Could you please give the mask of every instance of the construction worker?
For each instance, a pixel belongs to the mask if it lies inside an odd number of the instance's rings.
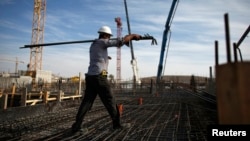
[[[107,51],[108,47],[120,47],[125,44],[128,45],[131,40],[140,40],[141,36],[137,34],[133,34],[127,35],[123,38],[115,40],[109,40],[112,35],[112,32],[109,26],[103,26],[98,30],[99,38],[92,43],[90,47],[90,63],[85,78],[86,85],[85,94],[83,98],[77,114],[76,119],[72,126],[72,131],[73,133],[81,131],[82,124],[84,117],[87,112],[91,107],[97,95],[98,94],[102,102],[106,108],[112,120],[114,130],[118,129],[122,129],[120,121],[120,116],[117,105],[116,105],[114,96],[113,96],[107,77],[108,72],[107,72],[109,56]]]

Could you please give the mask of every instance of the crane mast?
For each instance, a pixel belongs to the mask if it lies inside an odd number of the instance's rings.
[[[117,73],[116,75],[117,79],[117,83],[120,83],[121,79],[121,49],[119,46],[117,49],[117,70],[116,74]],[[122,18],[119,17],[115,18],[115,22],[117,23],[117,38],[121,38],[122,36],[122,24],[121,19]]]
[[[33,20],[32,23],[32,34],[31,43],[32,45],[37,44],[39,44],[43,43],[44,39],[44,28],[45,20],[46,4],[46,0],[34,0]],[[43,47],[41,46],[36,46],[38,47],[30,48],[30,62],[28,65],[28,70],[26,75],[28,75],[32,77],[32,89],[34,89],[36,85],[36,75],[38,70],[42,70],[42,55]]]
[[[38,44],[43,43],[44,39],[44,28],[45,20],[46,4],[46,0],[34,0],[34,9],[33,14],[32,31],[32,35],[31,44]],[[30,71],[34,71],[41,70],[42,68],[42,52],[43,48],[42,46],[38,46],[40,47],[30,48],[30,61],[28,70]]]

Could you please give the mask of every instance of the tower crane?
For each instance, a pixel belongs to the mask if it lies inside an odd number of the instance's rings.
[[[117,83],[120,83],[121,79],[121,49],[119,46],[117,49],[117,70],[116,74],[117,73],[116,75],[117,79]],[[122,36],[122,24],[121,19],[122,18],[119,17],[115,18],[115,22],[117,23],[117,38],[121,38]]]
[[[33,20],[32,25],[32,35],[31,44],[39,44],[43,43],[44,39],[44,30],[45,18],[46,4],[46,0],[34,0]],[[36,74],[37,70],[42,70],[42,54],[43,48],[42,46],[38,46],[34,48],[30,48],[30,62],[28,66],[28,70],[27,75],[31,76],[32,78],[32,86],[34,89],[36,82],[35,83],[36,78]]]
[[[45,18],[46,4],[46,0],[34,0],[34,9],[33,14],[32,31],[32,35],[31,44],[39,44],[43,43],[44,39],[44,30]],[[30,61],[28,70],[31,71],[35,72],[42,69],[42,52],[43,48],[42,46],[38,46],[40,47],[30,48]]]

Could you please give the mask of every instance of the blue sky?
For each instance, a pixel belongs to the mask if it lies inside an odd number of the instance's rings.
[[[228,12],[229,18],[231,43],[238,41],[249,25],[250,21],[249,10],[250,5],[249,0],[180,0],[177,9],[171,28],[171,36],[165,71],[165,75],[193,75],[209,76],[209,67],[214,67],[214,41],[219,40],[219,64],[226,63],[226,58],[224,22],[224,14]],[[114,20],[115,17],[121,17],[123,25],[122,35],[128,34],[124,4],[124,0],[100,0],[96,1],[90,0],[47,0],[46,18],[44,36],[44,43],[94,39],[98,37],[97,30],[103,25],[107,25],[111,27],[115,37],[116,35],[116,24]],[[144,1],[127,0],[128,11],[130,20],[131,32],[143,35],[148,33],[154,36],[158,40],[158,45],[151,46],[151,41],[134,41],[133,44],[140,77],[152,76],[156,76],[160,57],[162,37],[172,0],[142,0]],[[18,49],[20,47],[31,43],[31,37],[34,0],[0,0],[0,72],[15,72],[15,63],[2,61],[1,59],[15,60],[16,56],[21,61],[26,62],[23,64],[19,64],[18,69],[25,70],[26,66],[29,62],[30,53],[30,49]],[[77,44],[43,47],[43,70],[51,70],[54,74],[58,74],[65,77],[76,76],[79,72],[86,73],[89,62],[89,43]],[[122,57],[121,65],[122,79],[129,79],[134,75],[130,64],[131,58],[130,49],[123,45],[121,59]],[[240,46],[243,58],[246,62],[250,60],[250,39],[248,36]],[[116,48],[109,48],[109,54],[112,58],[109,64],[109,73],[116,75]]]

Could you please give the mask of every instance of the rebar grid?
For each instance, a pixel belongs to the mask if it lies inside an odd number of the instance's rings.
[[[138,140],[149,141],[154,140],[158,141],[171,140],[175,141],[184,140],[191,140],[189,141],[197,140],[201,141],[206,140],[206,129],[207,125],[217,123],[217,113],[215,105],[182,90],[177,90],[162,94],[160,97],[156,97],[149,94],[129,95],[121,94],[117,95],[117,102],[123,104],[124,109],[120,120],[125,124],[125,128],[122,130],[112,131],[112,123],[108,114],[98,97],[91,109],[86,115],[83,126],[88,129],[88,132],[83,134],[67,135],[74,120],[78,106],[65,108],[37,116],[33,116],[11,120],[0,121],[0,139],[9,140],[83,140],[81,141],[90,140],[107,140],[105,141],[116,140],[127,141]],[[143,103],[139,106],[138,101],[138,97],[143,98]]]

